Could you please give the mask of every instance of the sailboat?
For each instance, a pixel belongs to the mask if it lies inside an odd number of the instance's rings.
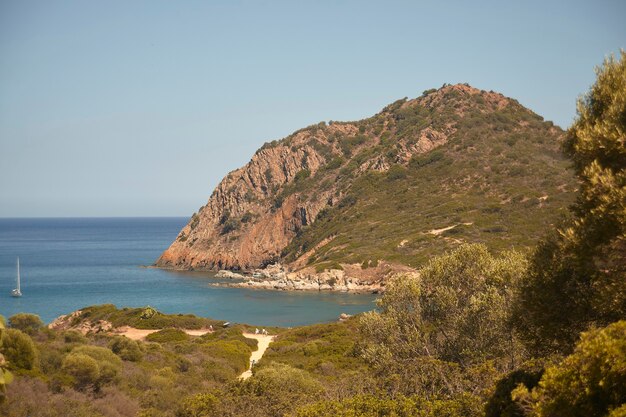
[[[20,275],[19,256],[17,259],[17,287],[11,291],[11,296],[16,297],[21,297],[22,295],[20,287]]]

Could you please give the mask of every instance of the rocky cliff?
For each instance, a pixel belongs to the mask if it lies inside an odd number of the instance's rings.
[[[430,256],[466,241],[484,242],[497,249],[528,245],[571,199],[575,181],[558,149],[562,131],[513,100],[497,93],[478,90],[463,83],[426,91],[419,98],[399,100],[372,117],[356,122],[325,122],[302,129],[283,139],[263,145],[245,166],[228,174],[215,189],[207,204],[194,214],[175,240],[156,262],[156,266],[180,269],[213,269],[252,270],[279,261],[290,271],[303,271],[307,274],[359,264],[362,271],[380,264],[417,266]]]

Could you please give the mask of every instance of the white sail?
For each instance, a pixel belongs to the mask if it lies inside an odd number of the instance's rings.
[[[12,290],[11,295],[14,297],[18,297],[22,296],[20,284],[20,271],[19,256],[17,259],[17,269],[16,288]]]

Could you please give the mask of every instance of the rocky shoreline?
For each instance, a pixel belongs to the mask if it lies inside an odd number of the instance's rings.
[[[240,273],[227,270],[219,270],[215,277],[235,280],[233,282],[221,283],[213,285],[241,288],[293,291],[331,291],[355,293],[371,293],[376,294],[384,292],[385,282],[392,276],[400,272],[388,269],[383,273],[378,273],[358,274],[356,269],[346,265],[343,270],[333,269],[318,273],[309,268],[294,272],[289,272],[281,264],[275,264],[262,269],[258,269],[245,273]],[[406,270],[401,273],[414,273]]]

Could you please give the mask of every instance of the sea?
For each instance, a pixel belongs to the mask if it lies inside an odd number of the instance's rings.
[[[184,272],[149,268],[175,238],[189,218],[38,218],[0,219],[0,314],[7,318],[19,312],[38,314],[44,322],[48,323],[57,317],[87,306],[109,303],[121,307],[151,306],[162,312],[171,314],[186,313],[237,323],[245,323],[260,326],[278,326],[287,327],[335,321],[341,313],[354,314],[375,309],[375,295],[322,292],[290,292],[221,287],[214,285],[227,282],[208,272]],[[20,259],[22,298],[11,297],[11,291],[16,285],[16,258]]]

